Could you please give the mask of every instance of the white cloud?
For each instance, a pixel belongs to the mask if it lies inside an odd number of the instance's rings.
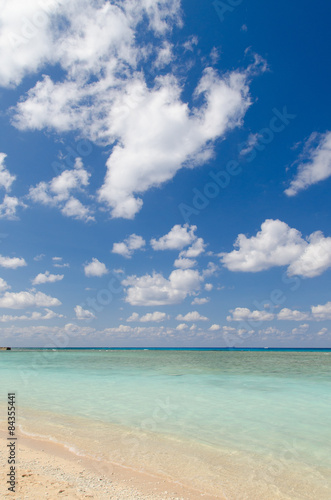
[[[221,326],[217,324],[214,324],[210,326],[209,330],[212,331],[217,331],[221,329]]]
[[[177,223],[170,231],[170,232],[158,239],[151,239],[150,244],[154,250],[181,250],[195,241],[196,237],[195,232],[198,226],[189,226],[189,224],[185,224],[182,226]]]
[[[155,306],[180,303],[189,295],[200,288],[201,277],[197,271],[189,269],[184,270],[178,269],[172,272],[167,280],[162,274],[156,273],[152,275],[147,274],[140,277],[130,276],[121,282],[126,288],[126,301],[133,305],[144,305]]]
[[[322,336],[325,335],[328,331],[328,329],[324,327],[325,328],[323,328],[318,332],[317,333],[318,336]]]
[[[292,262],[288,269],[288,275],[297,275],[312,278],[320,275],[331,266],[331,237],[325,237],[321,231],[316,231],[307,238],[308,243],[304,243],[302,252],[300,256]]]
[[[3,201],[0,205],[0,218],[2,218],[10,220],[17,220],[18,218],[16,214],[17,208],[19,207],[26,208],[26,205],[16,197],[8,196],[7,193],[4,197]]]
[[[20,0],[14,0],[2,13],[2,34],[0,38],[0,84],[14,86],[19,84],[24,76],[43,69],[48,64],[59,65],[64,74],[60,81],[54,82],[46,74],[16,106],[13,123],[20,129],[39,129],[52,128],[58,131],[77,130],[94,141],[113,146],[107,162],[108,171],[103,185],[99,192],[99,200],[109,206],[113,217],[133,218],[142,206],[141,195],[152,187],[158,187],[173,177],[180,168],[198,166],[211,156],[214,141],[225,135],[227,131],[239,125],[250,103],[247,81],[253,73],[251,68],[241,72],[237,71],[221,76],[211,68],[206,68],[194,92],[198,105],[191,108],[182,99],[182,83],[171,67],[151,85],[144,76],[142,61],[150,67],[161,67],[172,62],[183,65],[179,58],[175,62],[168,34],[175,24],[181,24],[180,0],[170,0],[110,3],[106,2],[64,2],[60,0],[51,0],[46,13],[36,0],[27,3]],[[148,41],[154,36],[157,43],[146,43],[146,37],[136,36],[143,19]],[[41,13],[46,21],[36,29],[32,20]],[[32,36],[22,38],[22,30],[27,29],[25,23],[32,23]],[[193,49],[193,38],[189,46]],[[62,22],[59,29],[59,18]]]
[[[192,48],[198,44],[198,40],[197,36],[195,36],[191,35],[188,39],[183,45],[185,49],[185,50],[194,52],[193,51],[194,49]]]
[[[113,269],[113,272],[117,274],[124,274],[124,270],[121,268],[116,268],[118,269]]]
[[[77,199],[73,197],[70,197],[63,207],[61,209],[61,213],[66,216],[81,220],[87,221],[91,220],[95,220],[93,216],[90,215],[90,209],[85,206]]]
[[[288,265],[301,255],[304,243],[301,237],[301,233],[295,229],[290,228],[287,224],[279,220],[268,219],[261,225],[261,229],[256,236],[248,238],[243,234],[239,234],[234,245],[239,250],[234,250],[229,253],[220,253],[221,260],[225,267],[232,271],[256,272],[268,269],[273,266],[279,266]]]
[[[140,317],[138,313],[133,313],[127,320],[127,322],[138,322],[136,321],[143,322],[159,322],[163,321],[168,318],[167,317],[166,313],[162,312],[156,311],[152,313],[147,313],[144,315]]]
[[[55,282],[60,281],[63,279],[64,275],[60,275],[52,274],[51,275],[49,271],[44,272],[46,273],[39,273],[32,281],[32,285],[37,285],[47,283],[51,283]]]
[[[45,254],[39,254],[37,255],[33,258],[35,261],[41,261],[45,256]]]
[[[80,320],[84,320],[93,319],[97,317],[90,311],[82,308],[82,306],[78,305],[74,307],[74,309],[76,316],[77,319]]]
[[[309,325],[307,324],[302,324],[297,328],[293,328],[292,330],[292,334],[297,335],[301,335],[305,334],[308,330],[309,329]]]
[[[19,267],[25,266],[27,265],[25,260],[24,258],[20,258],[14,257],[13,258],[9,257],[5,257],[1,255],[0,256],[0,266],[6,268],[15,269]]]
[[[259,133],[252,134],[251,132],[246,142],[244,147],[240,150],[240,155],[243,156],[247,155],[248,154],[254,149],[260,138],[261,137]]]
[[[164,40],[162,48],[159,50],[157,58],[155,62],[155,67],[159,69],[163,68],[171,62],[174,56],[172,51],[173,47],[169,42],[165,41]]]
[[[206,321],[209,319],[206,317],[201,315],[196,311],[192,311],[183,316],[182,314],[177,315],[176,320],[181,321],[191,322],[196,321]]]
[[[181,331],[186,330],[184,329],[188,329],[188,325],[184,323],[179,324],[176,328],[176,330]]]
[[[297,174],[291,182],[289,187],[284,192],[289,196],[295,196],[301,191],[306,189],[310,186],[328,178],[331,176],[331,131],[328,131],[324,134],[313,133],[305,144],[304,151],[299,164]]]
[[[23,291],[18,293],[10,292],[6,292],[0,299],[0,307],[3,308],[17,309],[21,309],[29,307],[49,307],[61,305],[61,302],[56,298],[47,295],[41,292],[35,292],[37,293]]]
[[[322,305],[312,306],[311,309],[314,318],[318,320],[326,320],[331,319],[331,302],[327,302],[326,304]]]
[[[10,174],[8,170],[6,169],[5,164],[5,159],[7,155],[3,153],[0,153],[0,188],[4,188],[7,192],[10,191],[12,183],[16,180],[16,176]]]
[[[213,285],[210,283],[206,283],[204,287],[206,291],[211,291],[213,289]]]
[[[55,256],[56,257],[52,257],[53,265],[54,267],[61,268],[70,267],[69,263],[62,263],[63,259],[64,258]]]
[[[134,312],[133,312],[130,317],[125,321],[130,322],[135,322],[139,321],[140,316],[139,315],[138,313]]]
[[[147,313],[140,318],[140,322],[159,322],[164,321],[167,317],[166,313],[156,311],[152,313]]]
[[[310,319],[310,315],[307,313],[296,310],[292,310],[287,308],[284,308],[278,313],[277,318],[279,320],[287,320],[304,321]]]
[[[92,257],[92,261],[84,266],[84,271],[86,276],[89,277],[101,277],[106,274],[108,273],[108,269],[107,269],[105,264],[101,262],[97,259]]]
[[[133,255],[134,251],[140,249],[144,247],[146,243],[144,239],[140,236],[135,234],[132,234],[126,239],[122,242],[116,243],[113,244],[112,253],[115,253],[123,256],[124,257],[129,258]]]
[[[229,253],[220,253],[221,261],[225,267],[231,271],[254,272],[263,271],[275,266],[289,266],[287,271],[289,275],[297,275],[311,278],[320,275],[331,266],[331,237],[325,237],[319,230],[313,233],[304,240],[301,234],[298,230],[291,228],[285,223],[279,220],[268,219],[261,225],[261,229],[256,236],[248,238],[243,234],[239,234],[234,246],[239,248]]]
[[[35,187],[31,187],[29,191],[29,198],[33,201],[48,206],[58,207],[65,216],[86,221],[94,220],[89,208],[85,207],[78,199],[72,196],[72,192],[82,192],[84,188],[88,186],[90,174],[84,168],[80,158],[76,158],[73,170],[64,170],[61,174],[53,178],[49,183],[41,182]]]
[[[56,313],[53,311],[47,308],[45,308],[45,315],[40,312],[35,311],[28,315],[15,316],[11,315],[4,315],[0,316],[0,322],[4,322],[25,321],[33,321],[48,320],[56,318],[61,318],[65,317],[61,314]]]
[[[200,298],[196,297],[191,303],[193,305],[202,305],[208,303],[210,299],[208,298]]]
[[[188,269],[194,267],[197,263],[197,261],[195,260],[179,257],[181,258],[176,259],[174,263],[174,266],[178,268],[184,269]]]
[[[71,266],[67,263],[69,262],[61,262],[63,261],[63,257],[52,257],[53,265],[55,267],[69,267]]]
[[[251,311],[247,308],[238,307],[230,311],[231,315],[227,316],[227,321],[245,321],[249,320],[256,321],[269,321],[274,319],[274,314],[270,313],[266,311],[261,311],[257,310]]]
[[[59,268],[68,268],[70,267],[69,263],[54,263],[53,266]]]
[[[11,288],[3,278],[0,278],[0,292],[2,292]]]
[[[204,252],[206,245],[205,246],[204,241],[202,238],[198,238],[193,244],[193,245],[186,250],[185,250],[180,253],[180,257],[189,258],[195,258],[202,254]]]
[[[213,262],[209,262],[206,269],[204,269],[202,274],[203,274],[204,277],[209,277],[215,274],[219,269],[219,267],[215,264]]]
[[[221,136],[229,129],[238,125],[249,105],[248,90],[245,73],[235,72],[222,79],[209,67],[201,79],[195,94],[204,98],[205,102],[203,106],[192,111],[180,99],[181,89],[177,80],[173,75],[158,78],[156,87],[151,89],[140,78],[133,81],[122,95],[116,98],[109,112],[109,120],[112,124],[112,132],[119,138],[119,142],[113,149],[107,163],[108,171],[103,185],[99,192],[99,200],[107,204],[112,212],[112,216],[132,219],[141,208],[143,203],[141,195],[152,187],[158,187],[174,177],[177,171],[188,164],[192,167],[205,162],[212,155],[212,141]],[[123,109],[127,108],[128,93],[137,97],[130,110],[123,115],[121,120],[114,120]]]

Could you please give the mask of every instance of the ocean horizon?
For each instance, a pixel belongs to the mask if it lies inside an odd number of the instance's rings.
[[[11,350],[19,351],[30,350],[52,350],[50,351],[59,350],[109,350],[137,350],[174,351],[238,351],[263,351],[267,350],[274,351],[313,351],[331,351],[331,347],[318,348],[312,347],[305,348],[293,347],[288,347],[284,348],[278,347],[210,347],[152,347],[148,346],[142,347],[112,347],[114,346],[102,347],[95,346],[86,347],[80,346],[82,347],[11,347]]]

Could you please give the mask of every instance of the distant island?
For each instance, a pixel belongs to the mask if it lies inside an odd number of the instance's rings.
[[[9,350],[11,350],[11,347],[0,347],[0,351]]]

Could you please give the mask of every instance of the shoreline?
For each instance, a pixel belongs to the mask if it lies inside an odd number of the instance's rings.
[[[124,498],[131,500],[225,500],[225,496],[213,496],[186,487],[167,478],[135,470],[128,466],[104,462],[83,456],[79,456],[72,452],[63,445],[17,434],[17,452],[15,500],[30,498],[55,498],[59,497],[81,499],[87,498],[120,500]],[[0,496],[12,498],[14,494],[7,489],[6,476],[9,470],[6,454],[7,438],[6,434],[0,431],[0,457],[3,465],[1,473]]]

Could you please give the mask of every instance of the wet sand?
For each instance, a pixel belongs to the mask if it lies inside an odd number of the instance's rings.
[[[0,458],[1,464],[0,497],[5,498],[25,499],[58,498],[83,499],[91,498],[95,499],[128,500],[209,500],[224,499],[225,497],[208,495],[191,490],[164,478],[143,473],[125,467],[76,456],[61,445],[41,441],[23,436],[18,436],[16,451],[16,484],[15,493],[9,492],[6,475],[9,471],[6,449],[8,441],[3,433],[0,438]]]

